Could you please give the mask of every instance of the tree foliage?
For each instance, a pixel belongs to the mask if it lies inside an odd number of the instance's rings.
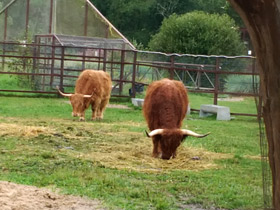
[[[163,20],[173,14],[183,14],[197,10],[198,11],[204,11],[210,13],[227,14],[233,18],[238,25],[243,25],[240,18],[230,6],[227,2],[227,0],[113,0],[90,0],[112,24],[131,41],[134,40],[138,43],[142,43],[145,47],[151,38],[151,36],[157,33]]]
[[[227,15],[210,14],[197,11],[184,14],[185,15],[176,15],[174,14],[164,20],[160,29],[159,33],[153,36],[149,44],[149,46],[152,50],[171,53],[186,53],[193,54],[214,55],[212,54],[221,55],[239,55],[244,53],[245,46],[241,41],[239,33],[233,20]]]

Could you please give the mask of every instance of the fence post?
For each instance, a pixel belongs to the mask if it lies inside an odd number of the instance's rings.
[[[87,48],[84,48],[83,46],[82,50],[83,54],[82,52],[82,70],[86,69],[85,68],[85,65],[86,53]]]
[[[172,55],[170,59],[170,63],[171,61],[169,71],[170,79],[174,79],[174,65],[175,67],[174,62],[174,55]]]
[[[133,61],[133,67],[132,82],[132,93],[131,97],[134,98],[135,98],[136,92],[135,87],[136,71],[137,54],[137,53],[138,52],[134,50],[133,52],[134,56]]]
[[[103,50],[103,71],[107,72],[106,71],[107,57],[107,50],[105,47]],[[100,54],[102,52],[101,50]]]
[[[33,59],[32,74],[32,80],[35,84],[35,76],[34,74],[36,73],[37,63],[37,53],[38,41],[38,37],[39,36],[35,35],[35,42],[33,46]]]
[[[52,40],[51,53],[51,75],[50,84],[52,87],[53,83],[54,77],[53,78],[54,70],[55,54],[55,38],[56,37],[52,36]],[[47,56],[46,53],[44,56],[48,57]],[[46,45],[45,48],[47,47]]]
[[[218,71],[220,70],[220,61],[218,57],[216,58],[215,73],[215,81],[214,96],[214,105],[217,105],[218,99],[219,83],[219,75]]]
[[[30,4],[30,0],[27,0],[26,3],[27,4],[26,9],[26,13],[25,28],[25,39],[28,40],[28,34],[29,22],[29,18]]]
[[[119,95],[121,95],[123,90],[123,83],[124,67],[125,56],[125,52],[122,48],[121,53],[121,63],[120,76],[119,91]]]
[[[252,80],[253,84],[252,83],[253,87],[253,92],[254,90],[256,104],[257,108],[257,117],[260,122],[262,115],[262,96],[260,92],[260,86],[256,84],[255,77],[256,79],[256,59],[252,59],[252,74],[253,82]],[[258,99],[256,99],[257,98],[258,96]],[[259,76],[258,77],[259,79]]]
[[[8,9],[6,9],[5,12],[4,28],[4,37],[3,50],[2,65],[2,71],[5,71],[5,58],[6,44],[5,44],[7,36],[7,25],[8,13]]]
[[[61,59],[60,74],[60,88],[63,92],[64,90],[63,85],[63,81],[64,77],[63,79],[64,73],[64,55],[65,51],[64,46],[61,46]]]

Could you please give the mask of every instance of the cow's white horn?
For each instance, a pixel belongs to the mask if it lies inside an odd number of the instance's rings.
[[[203,134],[199,134],[194,132],[190,130],[184,129],[180,130],[182,131],[184,135],[192,136],[200,138],[205,137],[211,133]]]
[[[83,95],[84,98],[91,98],[93,96],[91,95]]]
[[[63,96],[68,97],[72,96],[72,94],[66,94],[60,91],[59,87],[57,85],[56,87],[59,93]]]
[[[152,131],[149,133],[150,138],[151,137],[157,135],[161,135],[162,134],[164,129],[156,129]]]

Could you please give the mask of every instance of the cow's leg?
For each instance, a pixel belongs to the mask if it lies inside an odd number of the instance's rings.
[[[85,121],[85,112],[84,112],[80,114],[79,122],[80,121]]]
[[[102,100],[100,104],[98,113],[97,114],[97,118],[99,119],[103,119],[103,114],[107,104],[108,104],[109,100],[109,97],[108,99]]]
[[[98,119],[98,114],[100,103],[100,99],[96,99],[91,105],[92,105],[92,120],[94,120]]]

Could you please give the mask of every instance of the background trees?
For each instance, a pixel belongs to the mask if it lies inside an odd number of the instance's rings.
[[[137,42],[147,46],[152,36],[157,33],[163,20],[173,14],[177,14],[179,15],[194,11],[204,11],[211,14],[215,13],[218,14],[228,14],[235,22],[239,26],[243,26],[242,20],[232,8],[226,0],[113,0],[90,0],[114,26],[131,41]]]
[[[244,54],[245,52],[244,44],[241,42],[239,32],[233,20],[227,15],[209,14],[201,11],[199,12],[190,12],[183,15],[176,15],[174,14],[163,20],[159,33],[153,36],[149,44],[150,50],[172,53],[184,53],[197,54],[210,55],[214,54],[219,55],[237,55]]]

